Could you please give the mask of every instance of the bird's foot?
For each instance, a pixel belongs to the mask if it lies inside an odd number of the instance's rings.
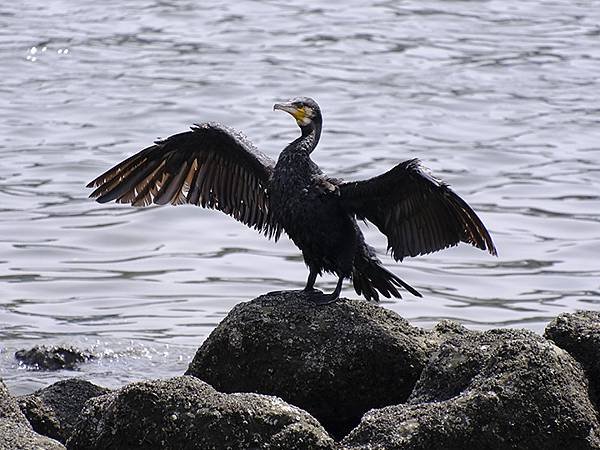
[[[281,295],[292,291],[281,290],[279,291],[271,291],[266,294],[267,295]]]
[[[315,289],[311,291],[303,291],[307,294],[307,298],[312,302],[317,305],[325,305],[333,303],[337,301],[339,297],[332,294],[325,294],[321,291]]]
[[[311,295],[318,294],[318,293],[322,294],[324,293],[320,290],[313,287],[314,288],[309,288],[311,289],[304,288],[301,292],[307,295]]]
[[[273,291],[268,293],[267,295],[278,295],[290,293],[298,293],[304,295],[306,299],[317,305],[323,305],[330,304],[336,302],[340,297],[334,293],[330,294],[325,294],[320,290],[313,288],[309,289],[286,291]]]

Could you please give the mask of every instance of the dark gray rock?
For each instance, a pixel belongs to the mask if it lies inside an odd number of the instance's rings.
[[[21,411],[15,399],[11,396],[2,380],[0,380],[0,450],[29,450],[34,449],[55,450],[66,449],[63,445],[52,439],[40,435],[33,431],[27,420]]]
[[[15,353],[15,358],[23,364],[28,366],[33,369],[40,370],[48,370],[75,369],[78,364],[82,363],[94,358],[92,354],[80,350],[73,347],[60,347],[54,346],[50,347],[44,346],[36,346],[28,350],[23,349],[19,350]]]
[[[50,438],[38,434],[28,427],[10,420],[0,419],[0,450],[65,450],[65,447],[60,443]]]
[[[88,399],[109,393],[110,390],[93,384],[85,380],[72,378],[58,382],[35,392],[18,398],[19,406],[36,432],[65,443],[72,432],[74,426],[80,416],[81,410]]]
[[[473,332],[459,333],[444,342],[425,368],[407,404],[392,406],[369,412],[357,427],[341,442],[349,448],[363,448],[448,450],[465,448],[497,450],[514,449],[545,449],[578,450],[600,448],[599,426],[596,414],[589,399],[587,381],[578,363],[567,353],[534,333],[523,330],[491,330],[485,333]]]
[[[407,399],[427,360],[436,343],[427,332],[413,327],[405,320],[393,312],[363,301],[342,299],[331,305],[317,306],[299,292],[268,293],[249,302],[237,305],[210,335],[197,352],[186,374],[196,376],[223,392],[255,392],[279,396],[286,401],[311,413],[334,436],[341,437],[356,425],[364,413],[370,409],[403,402]]]
[[[592,311],[580,311],[572,314],[562,313],[546,327],[544,336],[568,352],[582,365],[588,376],[594,402],[598,411],[600,411],[600,312]]]
[[[9,392],[7,388],[2,379],[0,379],[0,420],[8,420],[28,426],[30,426],[24,414],[22,413],[16,400]]]
[[[80,450],[95,449],[159,449],[163,450],[208,449],[332,449],[334,443],[317,421],[307,413],[276,398],[257,394],[221,394],[204,382],[192,377],[183,376],[167,380],[150,381],[131,384],[117,391],[88,401],[82,412],[82,418],[77,424],[74,432],[67,442],[67,448]]]
[[[438,349],[432,357],[417,383],[408,400],[412,404],[446,400],[455,397],[469,387],[473,380],[483,369],[488,362],[490,347],[515,337],[512,330],[490,330],[484,333],[469,330],[455,323],[452,328],[448,328],[448,323],[446,322],[435,327],[432,333],[441,333],[448,338]],[[539,336],[534,335],[536,340],[540,340]]]

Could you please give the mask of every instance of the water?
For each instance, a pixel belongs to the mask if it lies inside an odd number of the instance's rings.
[[[466,245],[399,264],[384,256],[385,264],[424,294],[424,298],[382,303],[420,326],[430,327],[441,318],[457,319],[470,328],[525,327],[541,332],[549,319],[564,311],[600,308],[600,189],[600,11],[592,1],[351,1],[341,6],[323,1],[210,2],[210,6],[175,0],[63,1],[24,0],[0,5],[0,285],[0,373],[14,393],[28,392],[73,373],[33,373],[15,365],[13,351],[36,344],[73,344],[102,356],[74,374],[111,387],[148,377],[164,377],[182,373],[198,345],[235,304],[271,290],[302,288],[307,272],[297,250],[285,237],[276,245],[220,213],[189,206],[141,209],[89,201],[85,184],[101,172],[160,137],[182,131],[193,122],[216,120],[245,132],[256,145],[273,158],[298,132],[289,116],[272,111],[272,104],[300,94],[317,98],[324,112],[324,134],[314,159],[331,175],[356,180],[376,175],[409,158],[418,157],[476,209],[492,233],[500,255],[497,259]],[[368,241],[384,252],[385,239],[372,227],[365,230]],[[332,290],[336,281],[329,276],[317,282],[322,289]],[[356,297],[348,282],[342,295]]]

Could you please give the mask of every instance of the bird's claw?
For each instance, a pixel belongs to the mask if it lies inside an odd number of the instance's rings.
[[[310,301],[317,305],[325,305],[333,303],[337,301],[339,297],[331,294],[325,294],[320,291],[315,289],[315,290],[307,292],[307,296]]]

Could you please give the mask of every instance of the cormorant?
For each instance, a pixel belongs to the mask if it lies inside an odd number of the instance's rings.
[[[310,273],[304,290],[316,304],[334,302],[339,296],[344,278],[351,278],[357,294],[378,301],[379,295],[401,297],[397,287],[402,287],[414,295],[421,296],[419,292],[383,267],[373,248],[366,244],[356,219],[372,222],[388,238],[388,249],[395,260],[429,253],[465,242],[496,255],[496,250],[488,231],[473,210],[443,182],[432,176],[417,159],[405,161],[383,174],[367,180],[346,182],[325,176],[309,156],[318,144],[322,127],[321,109],[312,98],[300,97],[287,103],[274,105],[274,110],[282,110],[292,115],[300,128],[302,134],[284,149],[276,163],[258,150],[240,133],[216,123],[197,124],[187,131],[159,141],[115,166],[87,185],[96,188],[90,196],[101,203],[112,201],[140,206],[155,204],[192,204],[219,210],[276,241],[284,230],[302,252]],[[315,280],[323,271],[336,274],[338,278],[337,286],[331,295],[314,289]]]

